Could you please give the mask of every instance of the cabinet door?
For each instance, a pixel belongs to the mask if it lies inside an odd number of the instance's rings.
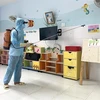
[[[77,78],[77,71],[76,67],[70,66],[64,66],[64,77],[75,79],[73,78]]]
[[[77,66],[77,60],[69,59],[64,59],[64,65],[73,66]]]
[[[77,52],[64,51],[64,58],[70,58],[77,59]]]

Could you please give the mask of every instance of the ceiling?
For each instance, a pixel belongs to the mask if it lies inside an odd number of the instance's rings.
[[[15,1],[17,0],[0,0],[0,7],[6,5]]]

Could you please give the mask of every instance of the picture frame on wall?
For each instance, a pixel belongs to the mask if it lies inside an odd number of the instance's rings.
[[[54,15],[52,11],[48,12],[46,12],[45,15],[47,23],[48,24],[54,24],[55,22]]]

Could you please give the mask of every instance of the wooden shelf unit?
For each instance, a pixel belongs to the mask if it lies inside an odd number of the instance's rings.
[[[58,54],[58,55],[57,59],[58,57],[56,64],[56,73],[60,75],[63,75],[63,54]]]
[[[59,75],[63,75],[63,54],[56,54],[56,57],[52,57],[52,54],[50,53],[42,53],[41,56],[40,61],[39,59],[40,63],[40,68],[41,72],[42,70],[46,72],[55,74]]]
[[[40,71],[53,74],[60,75],[62,76],[63,74],[63,54],[54,54],[54,55],[51,53],[41,53],[41,57],[40,57],[39,61],[36,62],[36,61],[24,59],[24,60],[28,62],[32,62],[32,66],[27,67],[26,65],[24,68],[31,68],[31,69]]]
[[[51,54],[49,53],[42,53],[41,56],[40,61],[39,59],[40,65],[40,70],[43,71],[41,70],[46,71],[45,65],[46,67],[45,63],[48,58],[50,58]]]
[[[9,53],[8,55],[9,51],[10,50],[2,50],[1,57],[1,62],[0,63],[6,65],[8,64]]]

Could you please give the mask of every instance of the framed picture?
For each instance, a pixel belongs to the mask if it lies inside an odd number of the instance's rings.
[[[54,24],[55,22],[53,12],[51,11],[52,12],[47,12],[45,13],[47,24]]]

